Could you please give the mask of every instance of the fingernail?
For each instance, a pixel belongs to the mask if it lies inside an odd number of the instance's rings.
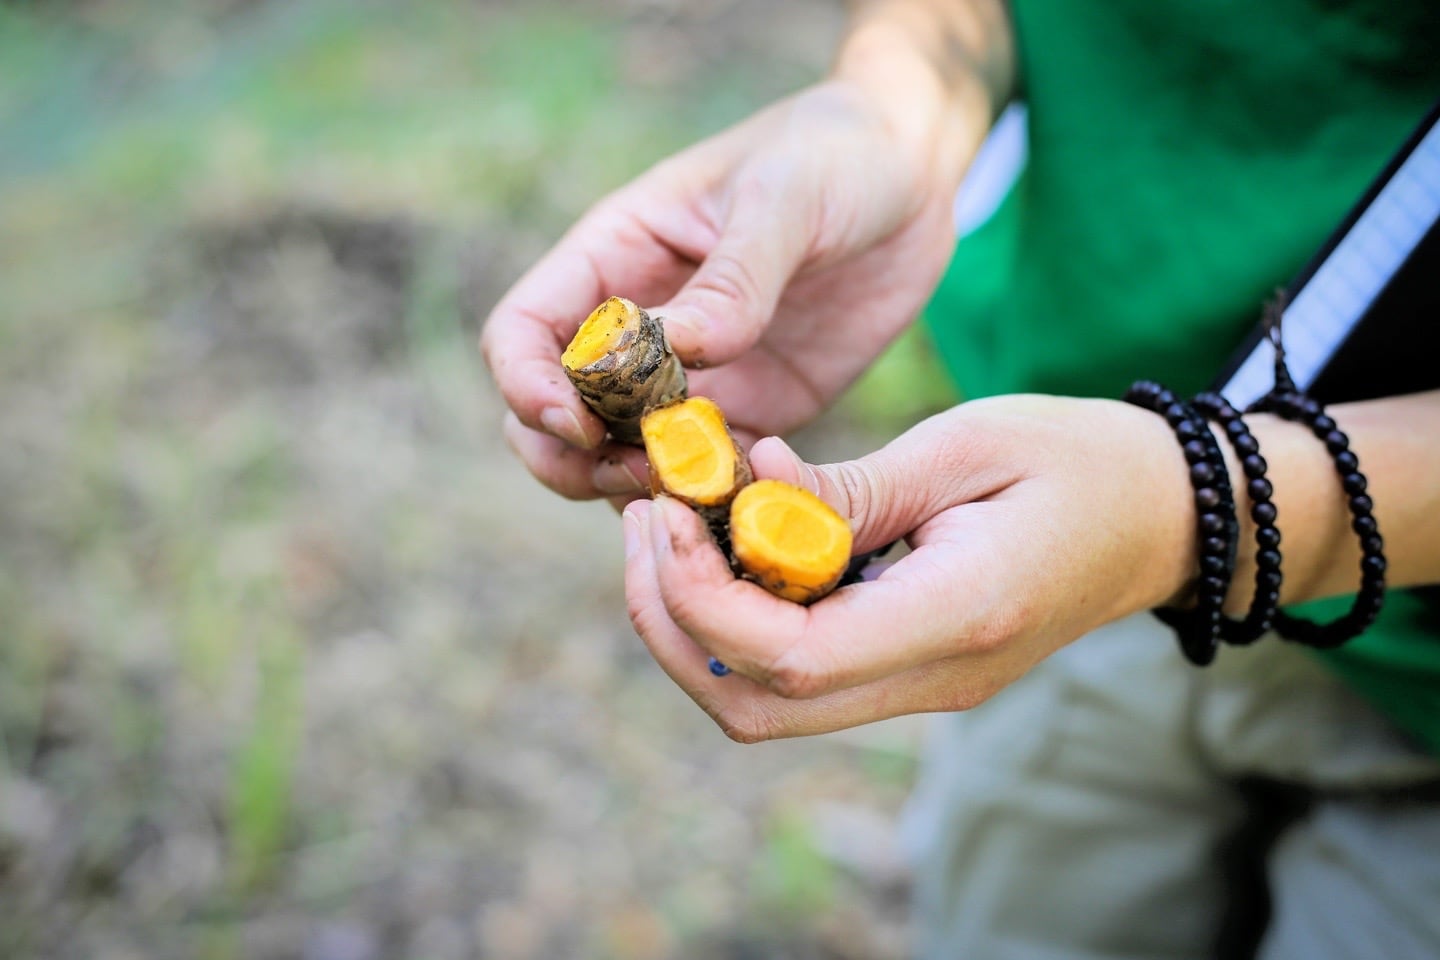
[[[784,440],[777,436],[763,438],[762,442],[779,446],[787,457],[792,465],[797,484],[810,492],[818,495],[820,490],[819,479],[816,469],[809,464]]]
[[[665,313],[662,318],[662,324],[666,329],[678,327],[692,334],[698,334],[702,331],[703,323],[701,318],[688,311],[682,311],[678,313]]]
[[[794,466],[799,484],[810,492],[819,494],[819,482],[814,468],[810,465],[782,438],[774,437],[773,439],[783,448]]]
[[[592,482],[599,492],[606,495],[619,495],[637,492],[647,489],[645,486],[624,461],[607,459],[598,464],[592,473]]]
[[[540,421],[547,431],[575,445],[585,449],[593,449],[597,444],[589,438],[579,420],[571,410],[561,407],[550,407],[542,411]]]
[[[632,559],[639,547],[641,535],[641,514],[650,508],[649,501],[638,501],[627,506],[624,512],[622,525],[623,531],[625,560]]]

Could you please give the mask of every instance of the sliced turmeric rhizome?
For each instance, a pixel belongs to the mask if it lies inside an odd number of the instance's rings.
[[[718,405],[706,397],[687,397],[686,377],[657,320],[629,300],[613,296],[591,312],[562,356],[562,365],[584,400],[603,418],[616,440],[644,444],[649,459],[652,493],[672,496],[698,511],[735,570],[779,597],[802,603],[812,603],[832,591],[847,569],[853,540],[847,522],[813,493],[775,480],[753,481],[749,461],[736,442]]]
[[[736,561],[745,573],[776,596],[802,603],[812,603],[832,591],[848,567],[852,546],[852,533],[844,518],[817,496],[804,489],[776,480],[757,480],[741,490],[730,506],[729,536]]]
[[[650,467],[652,490],[655,494],[665,493],[695,508],[725,507],[752,478],[748,459],[738,446],[719,407],[709,398],[693,397],[651,409],[642,419],[641,428]]]

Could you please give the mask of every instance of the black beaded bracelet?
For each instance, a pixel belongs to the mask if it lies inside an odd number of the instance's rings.
[[[1387,563],[1383,550],[1384,545],[1373,510],[1373,501],[1367,493],[1368,480],[1360,470],[1358,457],[1349,448],[1349,439],[1315,399],[1293,389],[1277,389],[1256,402],[1250,409],[1259,412],[1270,412],[1284,419],[1305,424],[1326,447],[1333,461],[1352,516],[1352,528],[1359,538],[1362,554],[1360,563],[1361,584],[1350,611],[1326,625],[1278,611],[1275,623],[1277,631],[1287,639],[1317,648],[1334,648],[1360,634],[1374,622],[1383,606]]]
[[[1222,396],[1213,392],[1203,392],[1193,398],[1192,403],[1202,414],[1220,424],[1237,455],[1246,480],[1246,492],[1250,501],[1250,515],[1255,524],[1256,556],[1255,591],[1246,616],[1241,620],[1225,619],[1222,623],[1222,640],[1228,644],[1243,645],[1252,643],[1272,628],[1275,623],[1282,580],[1280,543],[1281,537],[1277,524],[1278,511],[1272,501],[1273,488],[1266,476],[1268,466],[1260,451],[1258,440],[1250,432],[1239,411]]]
[[[1125,393],[1125,401],[1160,414],[1175,433],[1187,461],[1197,514],[1196,526],[1200,557],[1200,575],[1197,582],[1195,607],[1186,610],[1163,608],[1154,611],[1157,617],[1175,629],[1183,653],[1193,664],[1204,666],[1213,661],[1220,641],[1223,621],[1222,607],[1233,575],[1238,524],[1235,515],[1235,506],[1224,458],[1204,417],[1195,408],[1179,399],[1173,392],[1153,381],[1138,381]]]

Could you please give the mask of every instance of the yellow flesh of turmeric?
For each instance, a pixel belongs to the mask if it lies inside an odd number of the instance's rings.
[[[731,506],[730,533],[736,559],[742,568],[774,594],[798,602],[811,602],[826,594],[842,576],[850,560],[852,534],[846,521],[820,498],[803,489],[775,480],[758,480],[739,492]]]
[[[613,349],[624,332],[631,315],[629,302],[617,297],[611,297],[595,309],[584,322],[562,355],[562,364],[570,370],[580,370],[596,362]]]
[[[641,428],[647,452],[659,490],[696,505],[709,506],[724,504],[734,495],[737,485],[737,463],[740,457],[719,407],[707,398],[694,397],[687,400],[654,409],[643,418]]]

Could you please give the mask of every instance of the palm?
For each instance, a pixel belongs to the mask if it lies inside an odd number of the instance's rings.
[[[680,358],[692,369],[691,392],[714,398],[746,440],[791,431],[820,413],[859,375],[918,312],[943,269],[953,243],[950,204],[957,172],[897,150],[889,124],[862,95],[838,83],[814,88],[664,162],[596,206],[496,305],[482,337],[482,349],[509,406],[506,438],[538,478],[569,497],[592,497],[602,492],[590,472],[623,459],[639,477],[644,467],[632,451],[598,446],[604,425],[583,406],[557,361],[581,318],[609,296],[622,296],[659,311]]]
[[[912,224],[881,245],[853,259],[799,278],[784,295],[772,323],[755,347],[729,365],[692,374],[693,392],[714,397],[737,425],[759,436],[784,434],[806,422],[828,407],[920,310],[943,269],[951,249],[948,216],[936,223],[931,215]]]
[[[693,392],[715,398],[736,425],[757,435],[782,434],[808,421],[829,405],[918,313],[947,262],[954,240],[948,189],[929,189],[912,170],[906,170],[867,116],[823,90],[813,94],[816,105],[799,98],[790,108],[781,136],[771,139],[774,119],[762,114],[753,123],[766,149],[733,177],[720,178],[697,196],[693,177],[662,168],[655,174],[663,187],[648,196],[670,200],[645,203],[635,220],[649,238],[649,251],[629,261],[628,277],[644,276],[648,304],[656,304],[680,291],[721,240],[726,214],[743,191],[768,197],[776,230],[798,229],[807,252],[758,339],[744,351],[711,369],[699,369],[691,378]],[[687,346],[681,335],[676,343],[692,366],[709,366],[704,344]],[[710,146],[722,164],[732,144],[723,139]],[[636,297],[635,288],[595,291]],[[698,170],[708,158],[702,153],[688,159]]]

